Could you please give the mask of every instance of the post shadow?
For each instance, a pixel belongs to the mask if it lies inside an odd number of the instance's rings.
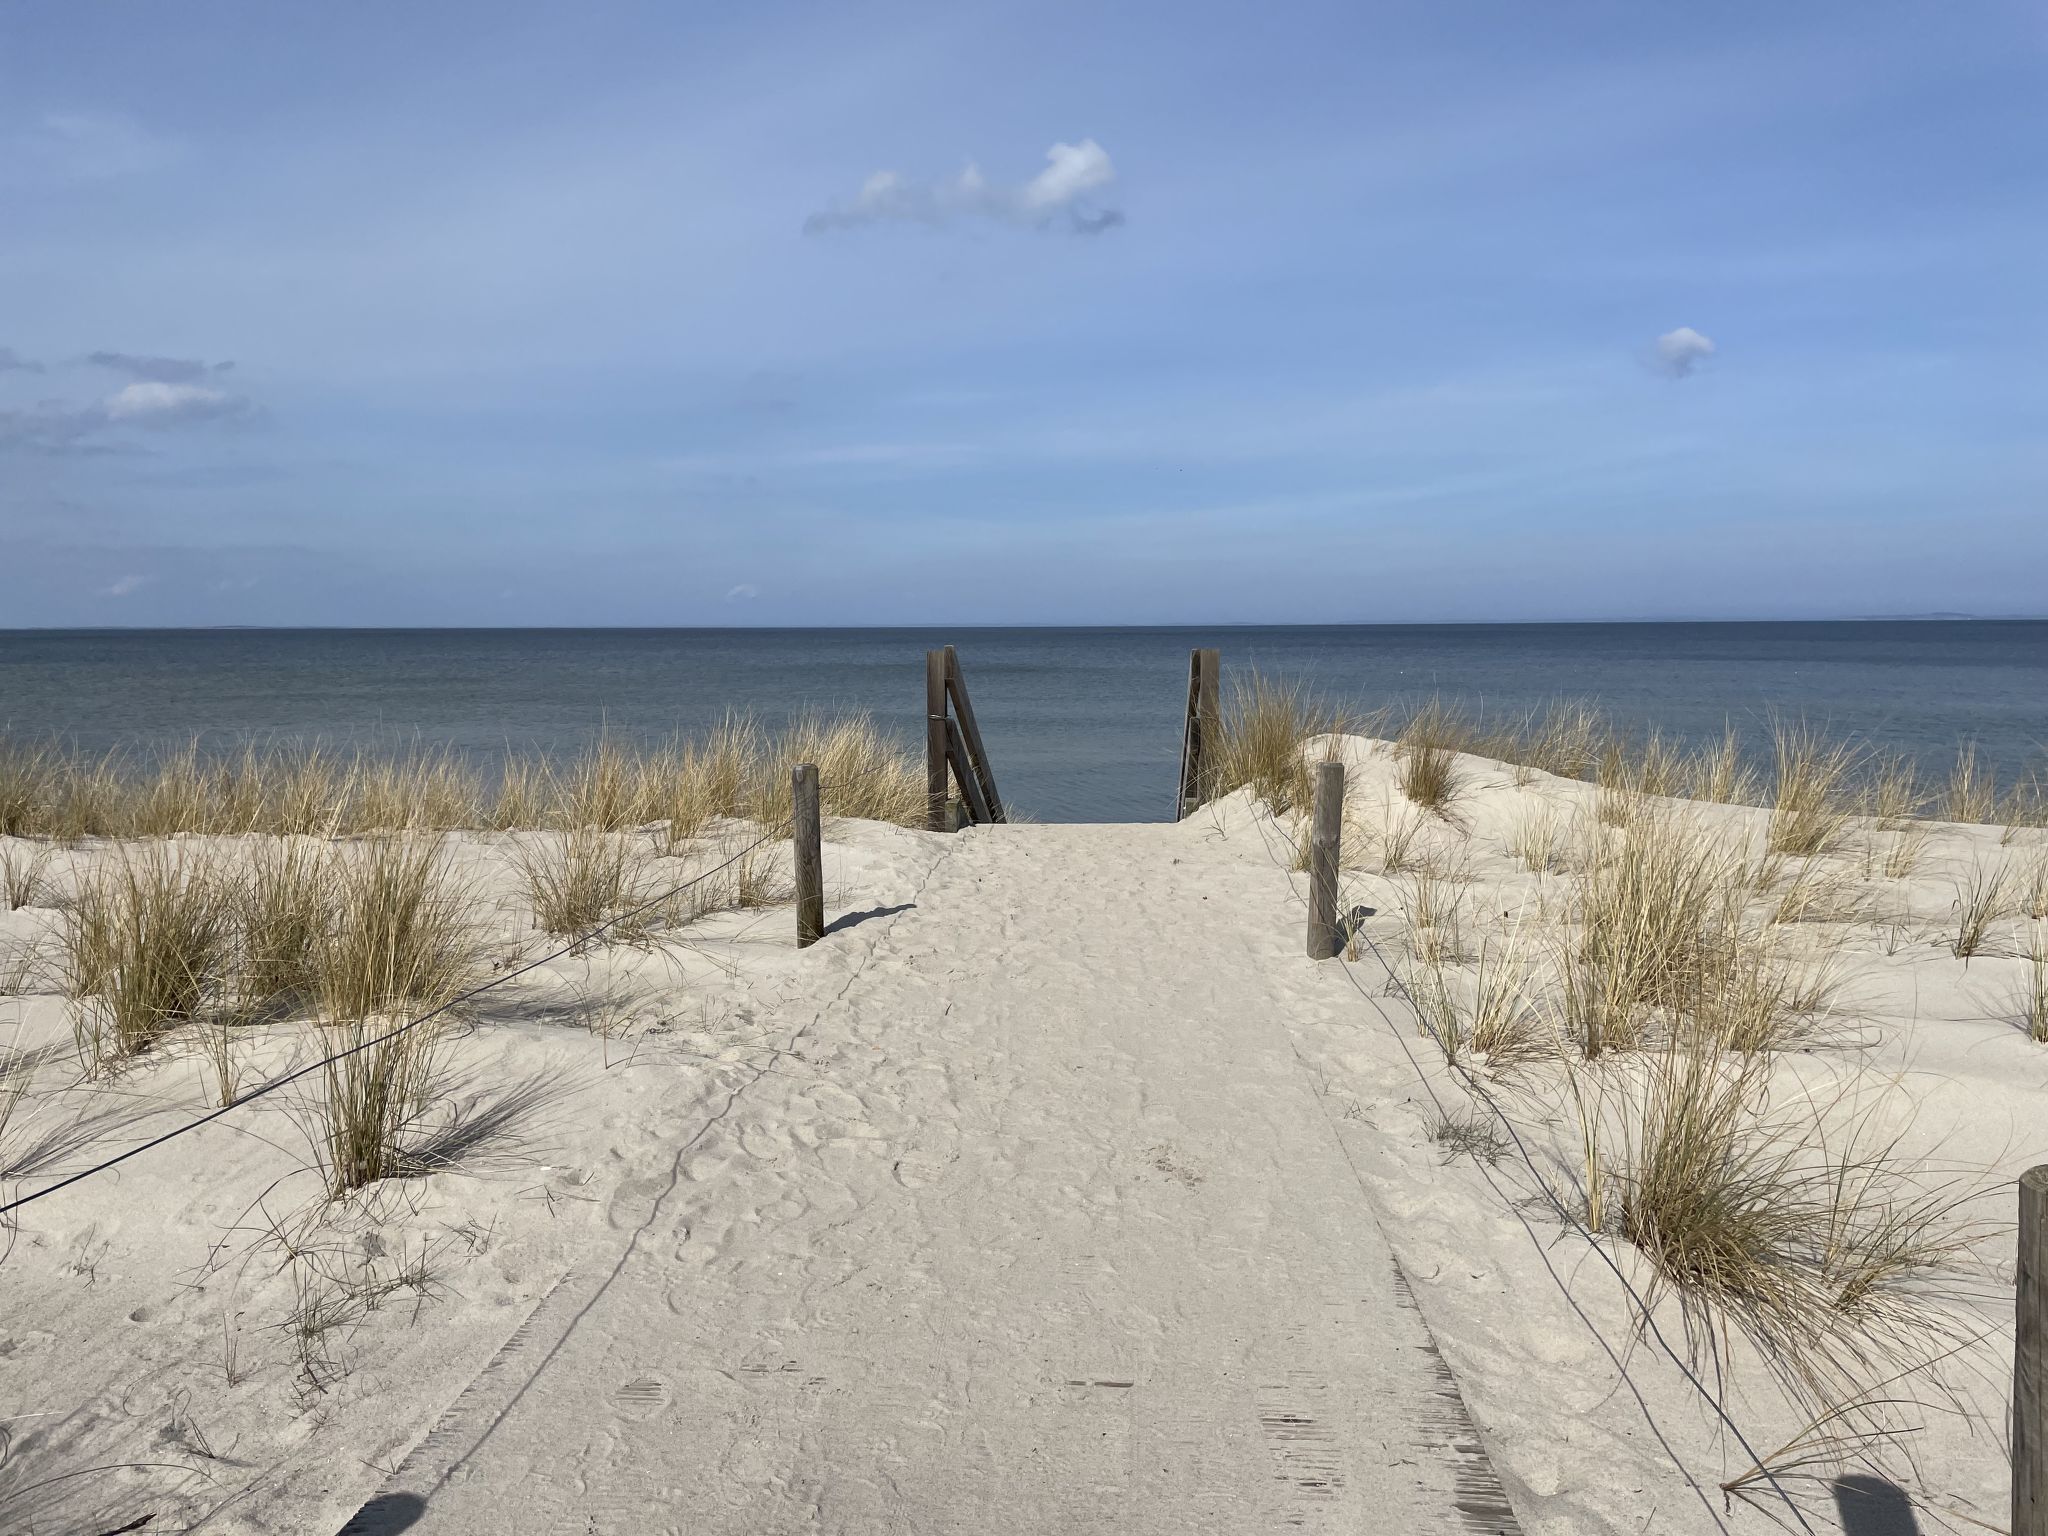
[[[904,903],[892,906],[880,906],[844,914],[824,927],[821,936],[840,932],[866,921],[894,915],[914,908],[916,903]]]
[[[1831,1485],[1837,1510],[1846,1536],[1922,1536],[1911,1500],[1901,1487],[1883,1478],[1864,1474],[1850,1474],[1835,1478]]]
[[[422,1496],[408,1491],[376,1496],[366,1503],[339,1532],[337,1536],[396,1536],[412,1527],[425,1515],[426,1501]]]

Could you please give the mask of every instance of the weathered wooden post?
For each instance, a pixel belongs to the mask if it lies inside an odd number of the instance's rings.
[[[1206,803],[1216,797],[1216,787],[1223,739],[1220,697],[1221,666],[1219,648],[1206,648],[1201,651],[1202,669],[1199,709],[1202,749],[1195,790],[1201,802]]]
[[[2048,1186],[2048,1164],[2028,1169],[2019,1180],[2018,1261],[2016,1279],[2016,1334],[2012,1418],[2012,1536],[2048,1536],[2048,1289]]]
[[[1338,908],[1338,877],[1345,773],[1342,762],[1318,764],[1315,780],[1308,865],[1309,899],[1306,946],[1308,957],[1319,960],[1337,956],[1343,947]]]
[[[963,791],[978,819],[984,822],[1001,822],[1007,820],[972,705],[965,686],[955,646],[943,647],[947,688],[960,734],[959,745],[963,748],[962,756],[971,771],[961,776]],[[978,790],[980,804],[975,803]]]
[[[1220,651],[1213,648],[1196,648],[1191,650],[1181,769],[1176,818],[1183,819],[1214,796],[1217,754],[1221,741],[1220,712]]]
[[[793,860],[796,901],[797,948],[806,948],[821,938],[824,926],[823,905],[820,790],[819,773],[816,764],[797,764],[792,771],[793,814]]]
[[[951,830],[947,806],[947,736],[945,651],[940,649],[927,651],[926,686],[927,729],[927,830],[938,832]]]

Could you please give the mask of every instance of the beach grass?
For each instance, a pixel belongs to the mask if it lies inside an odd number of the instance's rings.
[[[95,1071],[146,1051],[180,1025],[204,1017],[217,1005],[232,968],[234,934],[231,887],[212,864],[174,843],[122,844],[102,866],[84,879],[73,903],[64,911],[61,932],[65,989],[72,1002],[77,1039],[86,1064]]]
[[[592,827],[611,832],[662,821],[674,842],[686,842],[719,817],[747,817],[787,829],[790,767],[798,761],[818,762],[828,814],[921,826],[924,813],[922,765],[865,714],[840,717],[802,715],[774,733],[735,714],[703,737],[642,745],[608,733],[568,756],[507,752],[494,773],[452,750],[430,746],[344,752],[320,743],[247,744],[211,755],[192,741],[151,756],[117,752],[95,755],[0,736],[0,834],[77,843],[91,838],[269,834],[327,837],[467,829],[509,831]]]

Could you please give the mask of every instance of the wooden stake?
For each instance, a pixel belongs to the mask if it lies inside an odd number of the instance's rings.
[[[2048,1164],[2029,1168],[2019,1179],[2019,1217],[2016,1298],[2016,1338],[2013,1392],[2011,1536],[2048,1536]]]
[[[946,671],[944,650],[927,651],[926,682],[927,741],[927,829],[936,832],[950,831],[947,802]]]
[[[824,924],[823,910],[820,788],[818,767],[813,764],[798,764],[792,770],[793,814],[793,861],[796,896],[797,948],[806,948],[821,938]]]
[[[1314,789],[1309,864],[1309,907],[1305,950],[1310,958],[1320,960],[1337,956],[1343,946],[1338,916],[1338,880],[1345,770],[1341,762],[1328,762],[1318,765]]]
[[[949,645],[944,648],[947,687],[968,755],[968,760],[980,782],[980,787],[989,813],[988,820],[1000,823],[1006,819],[989,760],[961,672],[955,647]]]
[[[1214,798],[1215,756],[1220,744],[1220,652],[1212,648],[1191,649],[1180,779],[1177,800],[1177,819],[1184,819],[1202,804]]]
[[[968,758],[965,743],[959,723],[950,719],[945,722],[949,756],[971,821],[976,824],[990,825],[995,818],[984,794],[981,783]]]
[[[1201,650],[1201,681],[1197,727],[1200,750],[1195,790],[1199,803],[1207,803],[1216,798],[1216,785],[1222,739],[1220,696],[1220,650],[1213,648]]]

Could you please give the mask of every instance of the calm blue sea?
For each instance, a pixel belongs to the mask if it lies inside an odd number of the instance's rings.
[[[1560,698],[1595,700],[1619,723],[1701,740],[1730,723],[1761,739],[1773,714],[1797,717],[1919,755],[1942,769],[1965,738],[2008,775],[2035,760],[2048,736],[2048,622],[1900,622],[905,630],[289,630],[0,632],[0,722],[15,736],[64,738],[89,751],[285,737],[348,744],[443,743],[487,759],[508,748],[572,749],[606,729],[637,738],[701,731],[735,708],[771,724],[805,708],[866,710],[910,741],[921,741],[924,650],[955,642],[1005,798],[1038,820],[1163,820],[1172,808],[1189,648],[1220,646],[1228,674],[1248,667],[1303,680],[1332,701],[1365,709],[1441,695],[1492,714],[1517,715]]]

